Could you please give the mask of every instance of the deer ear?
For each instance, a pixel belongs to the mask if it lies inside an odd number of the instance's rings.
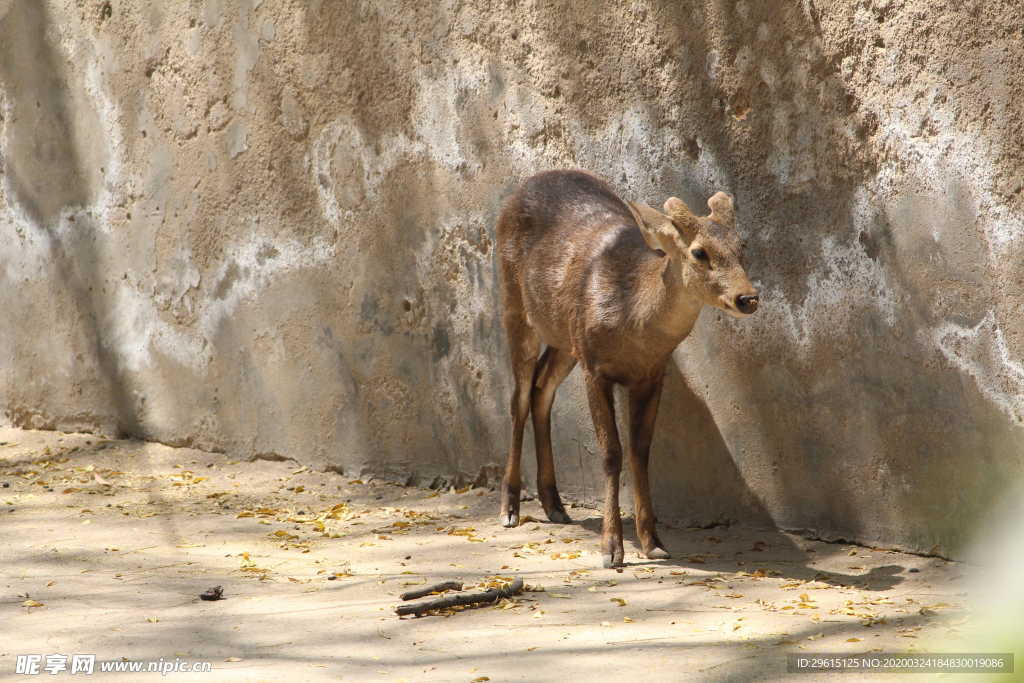
[[[691,242],[699,230],[700,226],[699,219],[688,207],[683,201],[675,197],[670,197],[664,204],[664,208],[666,212],[683,237],[687,244]]]
[[[653,250],[660,250],[670,254],[677,252],[680,248],[674,239],[679,235],[670,217],[643,203],[627,202],[628,206],[631,210],[646,243]]]
[[[724,192],[719,191],[708,200],[708,206],[711,211],[710,217],[716,222],[731,226],[735,226],[735,218],[734,205],[732,197]]]

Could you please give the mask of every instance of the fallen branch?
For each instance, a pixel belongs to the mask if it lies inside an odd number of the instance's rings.
[[[409,591],[401,594],[400,598],[404,601],[417,599],[435,593],[439,593],[443,591],[450,590],[461,591],[463,587],[462,582],[448,581],[420,589]]]
[[[516,578],[509,586],[476,593],[460,593],[447,596],[438,599],[410,605],[403,605],[396,607],[397,616],[403,616],[412,614],[419,616],[426,612],[453,607],[485,603],[494,603],[500,600],[521,593],[525,585],[521,578]]]

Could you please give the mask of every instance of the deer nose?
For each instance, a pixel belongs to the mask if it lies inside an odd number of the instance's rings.
[[[752,314],[757,310],[759,302],[759,296],[755,294],[756,295],[743,295],[737,296],[735,303],[737,309],[744,314]]]

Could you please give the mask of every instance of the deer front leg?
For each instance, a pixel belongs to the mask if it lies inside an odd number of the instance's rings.
[[[619,488],[622,459],[622,451],[615,420],[612,382],[588,370],[586,376],[586,386],[589,405],[596,432],[597,441],[603,456],[605,479],[605,495],[602,534],[602,562],[604,567],[622,566],[624,557],[622,530],[619,503]]]
[[[656,521],[650,494],[648,465],[650,447],[664,379],[660,377],[654,381],[633,386],[629,389],[629,420],[630,438],[628,454],[632,475],[634,491],[636,532],[644,555],[650,559],[662,559],[670,557],[656,532]]]

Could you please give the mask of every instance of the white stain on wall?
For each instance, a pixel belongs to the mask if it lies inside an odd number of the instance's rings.
[[[167,320],[160,310],[161,298],[168,295],[147,288],[141,283],[126,282],[116,285],[111,297],[103,328],[105,341],[117,354],[126,370],[136,372],[152,366],[158,355],[172,358],[183,366],[201,370],[213,360],[216,336],[221,328],[244,303],[257,301],[278,279],[290,273],[319,267],[331,262],[335,255],[334,247],[318,236],[307,245],[291,239],[269,239],[252,229],[242,238],[227,245],[225,253],[232,255],[206,277],[207,287],[199,289],[199,272],[183,254],[179,261],[178,278],[168,284],[168,290],[182,295],[179,301],[184,302],[183,292],[196,291],[194,306],[195,322],[183,326]]]
[[[156,287],[146,280],[152,275],[145,267],[142,273],[125,272],[123,277],[109,279],[104,300],[96,307],[103,311],[98,322],[101,342],[115,353],[124,371],[137,372],[153,365],[157,355],[167,356],[187,367],[202,368],[212,360],[214,338],[219,328],[244,302],[256,300],[277,278],[294,271],[318,267],[334,259],[334,246],[319,236],[305,243],[290,239],[271,239],[258,232],[255,218],[248,221],[250,229],[224,249],[231,256],[209,273],[205,290],[200,289],[201,275],[187,249],[179,251],[172,264],[159,275]],[[134,183],[125,163],[120,109],[104,88],[102,60],[89,49],[65,40],[61,44],[68,54],[85,64],[84,88],[97,112],[107,156],[105,179],[95,200],[87,206],[66,206],[52,225],[38,225],[18,203],[7,172],[0,176],[0,285],[12,287],[53,277],[53,258],[60,254],[79,254],[77,246],[88,240],[96,272],[103,273],[114,264],[124,263],[122,238],[111,227],[111,212],[124,205]],[[162,311],[176,308],[187,318],[196,317],[193,324],[178,324]],[[10,103],[0,94],[0,104],[5,120],[11,120]],[[232,269],[232,281],[218,292],[214,291]],[[0,140],[6,131],[0,127]]]
[[[1024,365],[1014,358],[998,325],[994,312],[990,311],[974,327],[965,327],[948,321],[933,332],[931,340],[947,360],[973,380],[979,390],[1018,425],[1024,418]]]
[[[755,316],[734,325],[735,333],[741,337],[763,334],[775,335],[782,331],[794,344],[795,348],[807,353],[817,344],[830,342],[835,336],[863,323],[862,316],[868,311],[890,327],[896,326],[903,296],[890,282],[886,269],[880,262],[870,257],[858,240],[861,231],[869,231],[874,211],[870,193],[861,187],[855,194],[850,216],[852,236],[846,240],[826,235],[820,244],[820,255],[816,260],[818,265],[806,275],[805,296],[802,301],[792,301],[780,290],[766,291],[762,301],[762,310]],[[754,280],[755,286],[762,287],[761,282]]]
[[[410,117],[414,129],[411,136],[404,131],[384,136],[370,144],[356,120],[347,116],[340,117],[324,126],[316,137],[306,158],[306,164],[318,193],[321,212],[324,218],[333,225],[340,226],[353,220],[357,211],[365,205],[372,205],[379,200],[379,187],[397,167],[427,160],[452,172],[474,172],[481,167],[480,161],[470,157],[461,143],[460,114],[455,103],[482,87],[484,77],[450,72],[442,78],[430,82],[424,74]]]
[[[272,239],[255,232],[255,220],[247,237],[232,244],[226,251],[231,257],[220,265],[211,278],[211,282],[223,282],[229,270],[237,271],[238,275],[222,297],[208,295],[198,304],[198,322],[196,327],[203,339],[212,339],[221,325],[230,318],[243,302],[255,300],[278,279],[283,275],[301,270],[314,269],[331,263],[336,255],[335,246],[320,236],[314,237],[308,244],[291,239]]]
[[[992,156],[993,151],[983,136],[968,134],[957,129],[954,111],[957,104],[936,86],[911,106],[893,108],[880,115],[880,144],[894,150],[893,157],[900,160],[899,167],[894,163],[884,166],[879,175],[879,192],[891,192],[900,187],[901,181],[912,179],[917,193],[930,195],[950,201],[950,185],[970,188],[976,209],[977,221],[986,239],[990,258],[993,262],[1012,255],[1009,251],[1024,234],[1024,216],[1016,214],[996,195],[995,187],[999,172]]]
[[[844,243],[827,236],[822,243],[821,264],[807,276],[806,296],[802,302],[790,302],[782,292],[772,292],[764,297],[763,318],[757,320],[758,324],[781,328],[800,349],[807,351],[816,343],[833,338],[858,322],[855,317],[872,308],[889,327],[895,326],[899,299],[888,283],[885,271],[876,261],[869,258],[858,242]]]

